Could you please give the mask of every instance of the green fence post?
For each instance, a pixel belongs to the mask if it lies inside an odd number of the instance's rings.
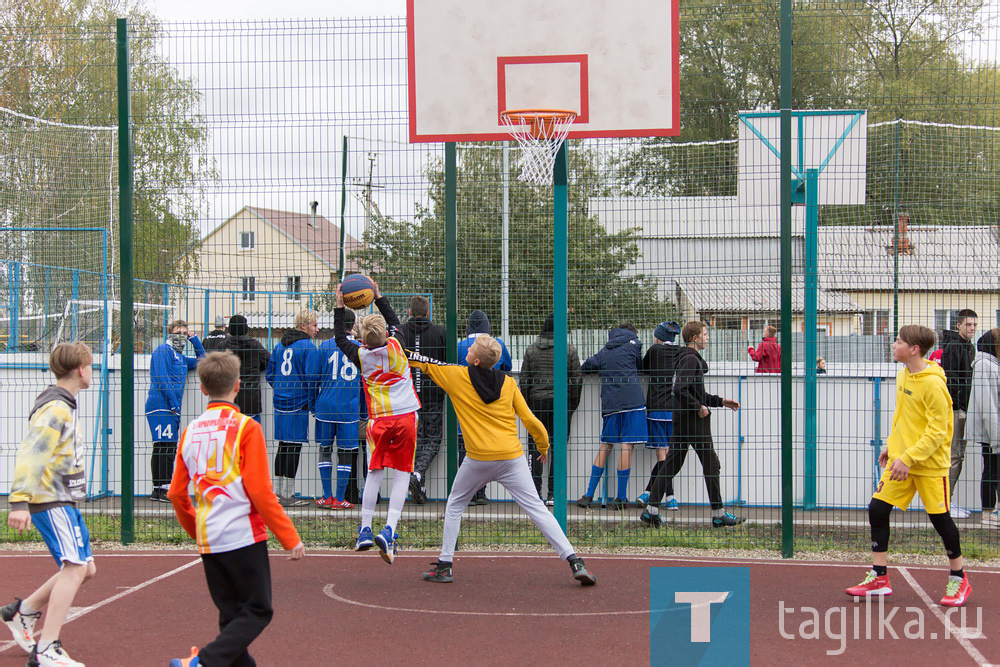
[[[134,430],[133,426],[134,408],[134,348],[132,319],[133,303],[133,237],[133,169],[130,110],[129,51],[128,19],[118,19],[116,33],[119,171],[119,243],[121,304],[120,309],[121,349],[121,450],[122,454],[121,534],[123,545],[134,542]]]
[[[792,72],[792,0],[781,0],[780,31],[780,261],[781,268],[780,289],[782,343],[784,347],[781,364],[781,413],[782,557],[790,558],[794,557],[794,538],[793,509],[794,495],[792,373],[793,348],[791,319],[792,309],[792,237],[791,170],[792,148],[791,138]]]
[[[557,153],[553,173],[553,217],[554,229],[553,252],[553,299],[554,375],[553,430],[551,446],[553,473],[555,485],[554,496],[554,516],[565,533],[567,526],[567,466],[568,402],[567,359],[568,317],[568,171],[567,148],[564,142]]]
[[[803,413],[803,470],[804,474],[803,499],[803,509],[812,510],[816,508],[817,502],[817,377],[815,361],[818,356],[818,319],[817,315],[818,283],[818,182],[819,170],[807,168],[805,186],[806,209],[804,257],[805,261],[803,306],[804,310],[804,333],[803,342],[804,360]]]
[[[339,260],[338,265],[338,279],[341,283],[344,277],[345,265],[346,219],[345,221],[347,198],[348,151],[348,138],[345,134],[343,138],[342,161],[342,185],[341,200],[340,223]]]
[[[457,363],[457,343],[458,335],[457,314],[458,310],[457,261],[457,144],[448,141],[445,145],[445,202],[446,295],[447,362]],[[457,417],[451,402],[447,400],[447,428],[446,432],[448,489],[449,494],[458,469],[458,444]]]

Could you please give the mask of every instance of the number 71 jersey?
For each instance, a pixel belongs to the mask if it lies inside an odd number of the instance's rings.
[[[318,392],[314,411],[316,419],[329,422],[355,422],[360,420],[360,384],[361,380],[358,368],[337,347],[335,340],[331,339],[321,343],[318,354],[313,357],[314,363],[311,373],[318,387]]]

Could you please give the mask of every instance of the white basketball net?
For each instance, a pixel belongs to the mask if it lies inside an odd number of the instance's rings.
[[[577,114],[571,111],[535,110],[502,111],[501,116],[503,123],[511,135],[518,143],[521,150],[520,161],[521,172],[519,179],[525,182],[541,186],[553,184],[553,169],[556,156],[566,138]]]

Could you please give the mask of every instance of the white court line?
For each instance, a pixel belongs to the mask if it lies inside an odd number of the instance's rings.
[[[384,611],[409,612],[423,614],[438,614],[468,616],[511,617],[565,617],[569,615],[576,617],[610,616],[627,615],[646,615],[650,614],[650,609],[599,612],[573,612],[569,614],[565,612],[506,612],[480,611],[433,610],[424,608],[409,608],[367,603],[354,600],[337,595],[333,590],[335,584],[328,584],[322,589],[325,595],[340,602],[360,607]],[[682,609],[686,612],[691,605],[687,605]],[[669,609],[657,611],[671,611]]]
[[[909,572],[906,567],[896,567],[933,614],[940,620],[952,637],[954,637],[976,663],[978,665],[990,665],[989,661],[983,655],[969,640],[964,633],[964,627],[960,631],[933,601],[926,592]]]
[[[202,562],[199,558],[167,572],[124,590],[114,595],[92,605],[85,607],[73,607],[67,617],[64,623],[68,623],[76,619],[151,585],[189,568]],[[18,644],[12,640],[6,642],[0,643],[0,653],[1,653]]]

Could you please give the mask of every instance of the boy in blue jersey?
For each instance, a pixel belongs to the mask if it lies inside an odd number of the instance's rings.
[[[475,342],[476,338],[483,335],[491,335],[491,325],[488,316],[482,311],[477,309],[470,313],[467,326],[467,338],[458,342],[457,357],[459,365],[468,365],[466,360],[469,350]],[[492,368],[508,373],[512,370],[512,361],[511,356],[503,340],[498,337],[494,337],[500,346],[501,354],[499,359]],[[469,505],[486,505],[489,501],[484,488],[478,491],[470,502]],[[461,427],[459,426],[458,432],[459,464],[465,459],[466,449]]]
[[[153,487],[150,500],[157,502],[170,503],[166,496],[172,476],[173,466],[180,429],[180,412],[184,390],[188,373],[196,368],[198,360],[206,355],[204,347],[197,336],[189,332],[187,321],[176,320],[168,326],[167,340],[153,351],[150,361],[150,386],[145,405],[145,413],[153,441],[153,451],[151,459],[151,475]],[[183,353],[189,341],[195,349],[196,357],[186,357]]]
[[[319,353],[312,339],[318,334],[318,314],[312,309],[303,309],[296,316],[294,329],[288,330],[275,347],[265,370],[265,378],[273,389],[274,419],[275,424],[274,437],[279,442],[274,461],[274,486],[281,505],[287,507],[308,505],[306,500],[294,497],[294,481],[296,476],[303,444],[308,443],[309,411],[315,400],[316,383],[310,372],[313,362],[313,356]]]
[[[315,502],[320,509],[351,509],[355,506],[344,498],[359,448],[360,394],[361,385],[358,368],[341,352],[334,339],[328,339],[320,345],[318,354],[313,356],[310,373],[317,384],[317,393],[313,409],[315,420],[315,439],[320,449],[318,465],[324,496]],[[332,456],[335,442],[338,454],[336,495],[333,492],[333,465]],[[345,327],[349,332],[355,324],[355,313],[345,309]],[[354,341],[354,337],[349,334],[348,339]]]
[[[637,336],[637,328],[629,322],[622,322],[609,331],[608,341],[599,352],[585,361],[580,368],[584,372],[599,372],[601,381],[601,402],[603,423],[600,448],[595,458],[587,491],[578,501],[578,507],[589,508],[610,454],[616,443],[621,446],[618,463],[618,488],[616,498],[610,505],[612,509],[622,510],[628,505],[627,494],[627,485],[630,474],[630,462],[633,445],[647,442],[648,432],[647,428],[645,399],[637,372],[642,358],[642,345]]]

